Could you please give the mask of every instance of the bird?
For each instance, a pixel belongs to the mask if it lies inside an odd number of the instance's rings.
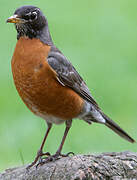
[[[44,15],[40,8],[30,5],[32,6],[22,6],[16,9],[13,15],[7,19],[6,23],[14,23],[17,33],[17,41],[15,49],[12,57],[11,64],[13,77],[16,88],[21,98],[28,108],[36,115],[42,118],[46,121],[47,125],[47,129],[43,140],[34,160],[28,167],[29,168],[35,165],[40,163],[40,164],[55,160],[60,157],[69,156],[72,152],[65,154],[61,153],[66,137],[69,131],[72,124],[72,120],[76,118],[80,119],[90,124],[95,123],[99,123],[105,125],[127,141],[133,143],[136,141],[130,136],[118,125],[103,112],[92,96],[89,89],[84,81],[72,64],[64,55],[55,45],[53,41],[49,30],[47,18]],[[52,155],[48,152],[43,153],[43,148],[48,135],[54,123],[55,125],[65,123],[66,127],[64,133],[61,143],[59,147],[54,155]]]

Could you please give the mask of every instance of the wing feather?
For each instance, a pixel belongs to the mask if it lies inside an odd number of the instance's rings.
[[[91,95],[91,94],[86,84],[82,78],[73,66],[66,58],[57,48],[53,47],[50,52],[48,56],[47,60],[49,64],[56,72],[58,76],[57,78],[58,82],[62,85],[67,86],[72,89],[82,97],[82,98],[96,106],[97,110],[99,108],[98,105]]]

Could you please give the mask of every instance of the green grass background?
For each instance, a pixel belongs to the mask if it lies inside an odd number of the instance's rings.
[[[16,32],[13,24],[6,24],[6,19],[14,13],[15,9],[23,5],[35,5],[42,9],[44,13],[48,18],[50,31],[54,41],[57,46],[73,64],[85,80],[89,87],[93,95],[105,113],[113,119],[133,137],[137,139],[137,0],[86,0],[82,1],[76,0],[71,0],[67,1],[61,0],[56,1],[46,0],[32,1],[20,0],[1,0],[0,3],[0,171],[10,167],[16,166],[29,163],[33,160],[39,147],[45,132],[46,126],[45,122],[38,117],[34,116],[26,107],[21,100],[17,93],[13,82],[11,70],[11,60],[16,42]],[[110,130],[104,126],[99,124],[94,124],[90,126],[82,121],[75,119],[72,127],[65,143],[63,150],[64,153],[70,151],[77,153],[96,153],[112,151],[123,151],[128,150],[133,151],[137,151],[137,145],[129,143],[119,137]],[[45,147],[45,151],[55,152],[61,140],[65,126],[62,125],[58,126],[54,126],[49,136]]]

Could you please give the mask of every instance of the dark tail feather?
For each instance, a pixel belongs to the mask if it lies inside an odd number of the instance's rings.
[[[126,140],[132,143],[137,142],[131,137],[121,128],[113,121],[107,116],[102,112],[101,113],[103,117],[106,121],[105,125],[111,129],[120,136]]]

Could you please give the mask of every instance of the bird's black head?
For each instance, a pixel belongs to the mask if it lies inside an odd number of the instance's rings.
[[[44,43],[49,44],[51,41],[51,39],[48,28],[48,24],[47,20],[43,14],[40,9],[34,6],[23,6],[19,8],[15,11],[15,12],[13,16],[9,17],[7,20],[8,23],[15,23],[15,25],[17,32],[17,39],[18,39],[23,36],[25,36],[31,39],[34,38],[38,38],[42,41],[44,41]]]

